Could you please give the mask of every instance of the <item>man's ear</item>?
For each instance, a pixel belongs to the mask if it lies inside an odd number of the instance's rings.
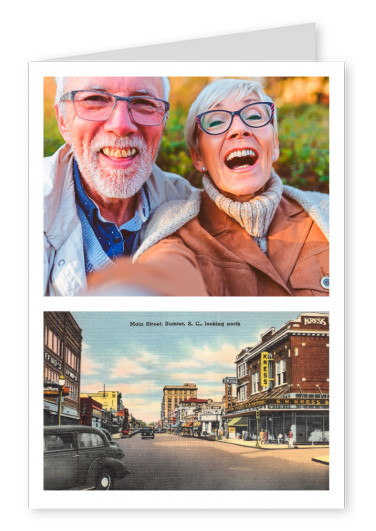
[[[190,152],[193,163],[197,171],[202,172],[202,167],[205,167],[206,165],[203,160],[200,154],[192,148],[190,148]]]
[[[61,109],[59,104],[55,104],[54,106],[55,110],[58,127],[60,132],[64,139],[67,144],[70,144],[70,138],[69,129],[67,125],[64,111]]]

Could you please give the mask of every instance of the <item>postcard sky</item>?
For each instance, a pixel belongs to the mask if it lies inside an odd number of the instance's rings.
[[[71,312],[82,331],[83,344],[81,368],[81,392],[86,393],[102,391],[105,385],[106,390],[113,390],[122,392],[124,405],[135,417],[146,422],[157,421],[160,417],[163,389],[164,385],[181,385],[187,382],[195,383],[198,388],[198,398],[209,398],[220,401],[224,393],[223,376],[235,376],[235,358],[242,348],[254,345],[260,341],[260,334],[272,327],[279,328],[288,321],[298,317],[299,312],[121,312]],[[184,323],[184,326],[166,326],[166,321]],[[224,326],[206,326],[205,323],[224,323]],[[147,322],[157,323],[161,322],[163,326],[146,326]],[[141,322],[145,326],[131,326],[132,322]],[[227,323],[239,323],[239,325],[227,326]]]

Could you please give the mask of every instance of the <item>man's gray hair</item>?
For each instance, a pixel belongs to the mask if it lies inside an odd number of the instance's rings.
[[[196,116],[211,109],[229,96],[231,96],[235,102],[242,99],[248,95],[255,94],[259,101],[274,102],[265,92],[261,84],[257,81],[251,80],[229,79],[220,79],[211,83],[204,88],[197,97],[191,106],[188,115],[185,127],[185,136],[188,147],[199,154],[198,135],[198,127],[196,123]],[[272,124],[275,133],[274,137],[278,138],[277,112],[275,108]]]
[[[59,104],[61,98],[64,93],[65,82],[66,78],[64,77],[55,77],[56,86],[57,88],[56,89],[55,104]],[[168,101],[170,89],[170,85],[169,81],[167,77],[162,77],[163,91],[163,99],[167,101]]]

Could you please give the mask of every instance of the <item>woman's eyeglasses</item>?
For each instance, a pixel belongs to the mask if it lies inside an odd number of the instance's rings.
[[[232,124],[234,116],[239,116],[243,123],[247,126],[253,128],[259,128],[267,125],[273,120],[275,105],[270,102],[257,102],[247,105],[238,111],[216,110],[211,110],[200,114],[196,116],[196,122],[202,131],[211,135],[217,135],[222,134],[229,130]]]
[[[139,125],[150,126],[158,126],[163,122],[170,107],[169,102],[159,99],[145,96],[137,96],[123,97],[100,91],[94,90],[79,90],[66,93],[61,97],[60,101],[72,100],[73,104],[77,116],[85,120],[97,122],[103,122],[108,120],[111,116],[118,102],[118,101],[127,101],[129,114],[134,122]]]

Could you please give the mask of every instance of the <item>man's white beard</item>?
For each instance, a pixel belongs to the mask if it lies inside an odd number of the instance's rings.
[[[75,158],[79,167],[81,175],[89,187],[93,189],[102,197],[113,199],[125,199],[133,196],[137,193],[148,178],[150,176],[153,164],[158,152],[153,156],[153,145],[150,150],[142,138],[135,137],[131,140],[124,138],[109,138],[104,135],[94,137],[89,146],[84,147],[81,156],[71,136],[70,143]],[[134,147],[138,149],[138,160],[128,168],[122,169],[101,168],[99,164],[99,160],[101,149],[108,146],[120,149],[127,149]]]

